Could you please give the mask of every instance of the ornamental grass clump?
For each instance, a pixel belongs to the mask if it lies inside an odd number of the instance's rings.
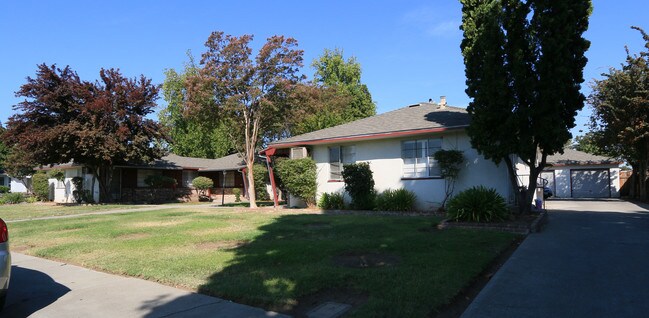
[[[511,216],[504,199],[495,189],[482,186],[476,186],[461,192],[456,196],[449,200],[447,206],[447,217],[455,221],[478,222],[493,222],[506,220]]]
[[[413,192],[402,188],[394,190],[389,189],[377,195],[375,202],[375,210],[380,211],[393,211],[404,212],[413,211],[415,207],[417,197]]]
[[[320,198],[318,202],[318,207],[324,210],[344,210],[345,208],[344,199],[344,195],[341,193],[337,193],[323,193]]]

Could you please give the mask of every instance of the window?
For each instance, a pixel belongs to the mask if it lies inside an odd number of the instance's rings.
[[[225,176],[225,188],[234,188],[235,186],[235,173],[232,171],[228,171],[226,175]]]
[[[404,179],[405,178],[441,177],[441,173],[440,169],[433,157],[435,152],[441,149],[442,142],[442,138],[436,138],[432,139],[428,139],[405,141],[402,142],[402,157],[404,165],[403,174]]]
[[[335,147],[329,147],[330,180],[342,180],[342,175],[343,165],[346,164],[355,163],[355,146],[335,146]]]
[[[198,173],[197,171],[185,170],[183,170],[182,173],[183,187],[190,188],[192,187],[192,183],[193,179],[197,177]]]
[[[148,187],[148,186],[145,182],[145,181],[148,176],[157,175],[161,175],[163,171],[157,170],[150,170],[138,169],[137,172],[137,187],[141,188]]]

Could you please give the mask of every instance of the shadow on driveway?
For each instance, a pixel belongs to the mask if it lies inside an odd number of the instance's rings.
[[[56,282],[49,276],[39,271],[19,267],[14,265],[12,268],[10,285],[5,307],[1,314],[2,317],[27,317],[45,307],[51,304],[61,297],[69,292],[69,288]]]

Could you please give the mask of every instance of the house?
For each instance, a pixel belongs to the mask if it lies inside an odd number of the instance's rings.
[[[481,185],[493,188],[510,202],[514,201],[514,195],[509,182],[507,167],[503,164],[497,165],[481,156],[471,145],[466,130],[470,121],[469,115],[465,109],[447,106],[444,96],[439,103],[425,102],[412,105],[392,111],[352,122],[292,137],[272,143],[262,153],[268,156],[287,156],[293,158],[309,156],[315,160],[317,167],[317,198],[324,193],[342,192],[344,187],[341,174],[344,163],[368,162],[373,172],[376,190],[380,192],[389,189],[404,188],[414,192],[418,196],[417,209],[428,210],[438,207],[445,197],[445,180],[441,177],[439,168],[432,156],[438,149],[455,149],[463,152],[465,159],[455,187],[455,193],[474,186]]]
[[[547,186],[553,191],[555,198],[603,198],[620,197],[620,166],[621,162],[610,158],[590,154],[572,149],[565,148],[563,154],[556,154],[548,157],[547,161],[550,166],[541,173],[541,178],[547,181]]]
[[[9,187],[10,192],[19,193],[24,193],[28,192],[28,187],[30,179],[26,178],[22,180],[9,176],[5,171],[0,170],[0,186],[4,186]]]
[[[114,167],[110,188],[110,193],[114,202],[138,202],[167,201],[173,199],[187,200],[197,196],[190,182],[198,176],[204,176],[212,179],[214,183],[211,193],[213,197],[224,195],[224,201],[234,201],[233,188],[240,188],[242,195],[246,195],[247,185],[244,175],[245,165],[239,155],[235,154],[216,159],[209,159],[186,157],[170,154],[149,164],[127,165],[119,165]],[[86,168],[79,164],[70,163],[45,168],[41,170],[62,169],[65,173],[63,180],[49,179],[50,187],[50,199],[59,203],[74,203],[74,191],[76,190],[72,181],[73,177],[83,177],[83,190],[91,193],[95,201],[99,201],[99,187],[97,182],[93,183],[93,176]],[[176,186],[165,189],[151,189],[145,182],[146,178],[152,175],[161,175],[171,177],[176,180]]]

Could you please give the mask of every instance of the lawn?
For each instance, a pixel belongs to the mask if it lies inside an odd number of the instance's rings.
[[[37,256],[61,260],[83,266],[120,274],[139,277],[174,286],[182,287],[234,301],[273,310],[291,313],[305,303],[328,295],[346,299],[356,305],[350,315],[355,317],[398,316],[426,316],[448,302],[498,255],[516,239],[516,235],[505,233],[454,229],[441,231],[431,228],[439,220],[431,217],[413,217],[303,214],[294,210],[280,212],[238,209],[211,209],[196,207],[185,207],[171,210],[88,216],[70,219],[32,221],[9,224],[13,250]]]
[[[14,204],[0,205],[0,218],[6,221],[21,219],[26,219],[42,217],[68,215],[111,210],[144,207],[141,205],[111,204],[99,205],[74,205],[70,206],[62,205],[58,205],[50,203],[23,203],[21,204]]]

